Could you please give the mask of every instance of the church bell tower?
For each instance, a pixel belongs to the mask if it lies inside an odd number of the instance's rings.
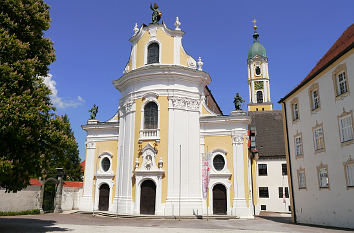
[[[266,51],[263,45],[259,41],[259,34],[257,33],[257,29],[256,20],[253,21],[254,24],[253,43],[248,52],[248,60],[247,58],[248,71],[249,98],[248,111],[272,111],[272,105],[270,98],[269,78],[268,67],[268,58],[266,55]]]

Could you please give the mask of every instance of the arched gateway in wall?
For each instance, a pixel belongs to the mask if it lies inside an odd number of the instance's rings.
[[[145,214],[154,215],[155,213],[156,192],[156,187],[155,183],[151,180],[146,180],[141,184],[141,188],[140,207],[140,214]]]

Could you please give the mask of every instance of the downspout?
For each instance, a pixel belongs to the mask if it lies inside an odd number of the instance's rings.
[[[295,207],[295,203],[293,187],[293,177],[292,173],[291,160],[289,144],[288,129],[287,118],[287,114],[285,102],[282,102],[282,106],[284,111],[285,118],[284,116],[285,124],[285,134],[287,142],[287,149],[286,147],[287,153],[288,163],[290,179],[291,193],[292,207],[293,219],[294,223],[297,223]]]

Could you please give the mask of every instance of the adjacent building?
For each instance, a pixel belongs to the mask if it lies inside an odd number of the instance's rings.
[[[354,51],[353,47],[354,37],[354,23],[344,32],[301,83],[280,100],[283,107],[285,141],[287,149],[287,156],[291,177],[289,181],[291,185],[293,216],[295,221],[301,223],[354,228],[354,154],[353,119],[354,99],[353,93],[354,87]]]
[[[251,118],[251,122],[248,129],[255,135],[251,137],[250,147],[252,155],[257,155],[253,161],[256,169],[252,171],[256,177],[253,181],[254,196],[255,214],[258,215],[261,211],[284,212],[290,212],[289,208],[290,204],[287,171],[284,142],[282,113],[278,110],[273,110],[273,105],[270,98],[270,81],[268,67],[268,59],[265,48],[259,41],[259,36],[256,25],[254,25],[253,43],[249,49],[247,58],[248,72],[249,96],[248,113]]]

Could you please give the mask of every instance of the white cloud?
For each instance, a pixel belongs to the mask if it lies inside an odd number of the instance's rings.
[[[65,100],[65,101],[60,97],[58,95],[58,91],[56,87],[56,83],[52,78],[52,74],[48,74],[48,76],[44,77],[44,84],[51,90],[51,94],[50,97],[54,106],[55,106],[58,108],[62,109],[70,107],[76,107],[80,105],[84,102],[85,102],[83,98],[81,96],[77,96],[77,100]]]
[[[80,96],[78,96],[77,99],[81,102],[85,102],[85,100]]]

